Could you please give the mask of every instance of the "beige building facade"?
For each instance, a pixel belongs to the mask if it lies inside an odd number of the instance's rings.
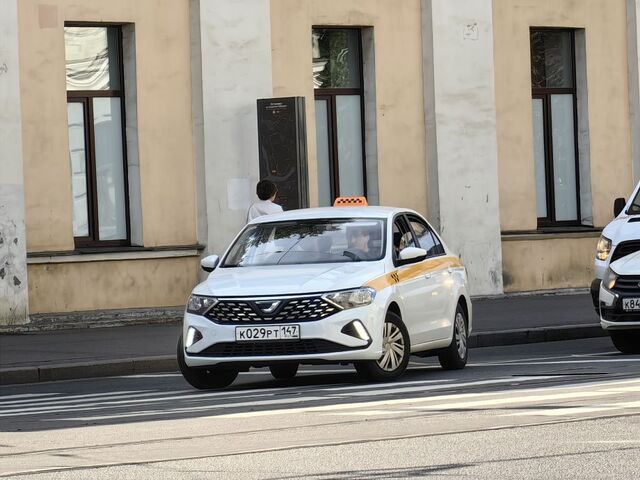
[[[468,266],[473,295],[588,287],[593,275],[593,257],[600,230],[612,219],[613,198],[628,196],[640,173],[637,1],[633,0],[456,0],[113,0],[0,0],[0,69],[0,137],[9,147],[0,152],[0,269],[0,325],[26,324],[30,317],[55,313],[107,311],[140,308],[151,310],[182,305],[199,278],[198,263],[202,255],[221,252],[243,226],[259,173],[256,99],[278,97],[305,98],[308,206],[326,205],[343,194],[365,194],[373,204],[409,207],[425,215]]]

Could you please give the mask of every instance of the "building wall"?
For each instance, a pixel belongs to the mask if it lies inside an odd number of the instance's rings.
[[[120,308],[155,307],[184,305],[197,277],[199,266],[198,257],[185,258],[141,259],[142,260],[35,264],[29,265],[29,277],[30,313],[38,313],[63,312]]]
[[[626,0],[558,0],[551,2],[536,0],[493,0],[495,64],[501,231],[529,231],[537,229],[535,174],[533,139],[529,28],[534,27],[556,27],[585,29],[586,81],[588,92],[589,148],[594,227],[602,227],[612,220],[613,199],[617,197],[627,198],[632,188],[631,143],[629,113]],[[503,236],[503,274],[505,291],[520,291],[587,286],[592,279],[596,238],[565,238],[561,235],[545,234],[532,239],[524,234],[518,242],[511,234],[508,240]]]
[[[107,2],[96,0],[20,0],[18,14],[21,77],[22,123],[27,241],[28,252],[73,251],[71,175],[68,147],[64,40],[63,29],[65,21],[130,23],[134,25],[135,37],[137,144],[138,148],[143,247],[194,245],[196,240],[195,184],[192,127],[189,0],[114,0]],[[48,267],[29,265],[29,300],[33,312],[113,308],[181,304],[198,277],[191,258],[147,261],[123,260],[112,264],[96,263],[68,264]],[[170,273],[171,266],[185,276],[179,281]],[[117,282],[123,272],[128,272],[127,283]],[[140,289],[130,290],[134,285],[147,289],[139,299]],[[87,290],[88,283],[96,287]],[[128,129],[127,134],[136,134]]]
[[[594,225],[602,227],[612,220],[613,198],[629,195],[632,187],[631,168],[626,21],[626,0],[558,0],[551,2],[536,0],[493,0],[499,169],[501,225],[503,231],[536,230],[535,174],[534,170],[529,28],[533,26],[576,28],[585,29],[591,174]]]
[[[379,200],[381,205],[402,206],[427,214],[426,189],[425,133],[423,107],[421,30],[420,0],[414,0],[298,0],[271,0],[271,19],[273,96],[305,96],[306,107],[307,141],[309,170],[309,186],[311,206],[316,206],[318,201],[314,95],[312,77],[311,31],[313,26],[340,26],[373,27],[375,58],[375,81]]]
[[[594,277],[594,262],[595,248],[599,234],[565,234],[552,239],[540,238],[541,234],[520,238],[511,238],[502,242],[504,292],[508,293],[535,290],[544,290],[583,287],[587,287]]]

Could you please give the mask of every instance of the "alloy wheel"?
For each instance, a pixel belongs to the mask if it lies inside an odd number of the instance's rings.
[[[384,328],[383,345],[383,354],[377,362],[380,368],[387,372],[391,372],[397,369],[402,363],[405,353],[404,339],[400,328],[391,322],[385,322]]]
[[[464,318],[463,313],[457,312],[455,319],[455,340],[458,354],[460,359],[465,357],[467,350],[467,340],[466,327]]]

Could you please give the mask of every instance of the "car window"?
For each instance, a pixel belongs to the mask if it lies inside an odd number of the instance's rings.
[[[399,217],[394,221],[393,228],[393,236],[394,258],[398,258],[399,252],[403,249],[409,247],[417,247],[413,236],[403,217]]]
[[[324,219],[282,222],[259,223],[248,226],[232,246],[221,267],[238,267],[295,264],[331,263],[380,260],[384,255],[384,242],[385,220],[359,218],[357,219]]]
[[[444,253],[444,248],[439,240],[431,230],[428,225],[416,217],[412,216],[409,218],[409,222],[414,233],[417,238],[421,248],[427,251],[427,255],[428,257],[440,255]]]

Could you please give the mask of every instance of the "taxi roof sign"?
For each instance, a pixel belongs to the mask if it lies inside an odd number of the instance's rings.
[[[333,206],[336,207],[362,206],[369,206],[365,196],[350,196],[348,197],[337,197],[335,201]]]

